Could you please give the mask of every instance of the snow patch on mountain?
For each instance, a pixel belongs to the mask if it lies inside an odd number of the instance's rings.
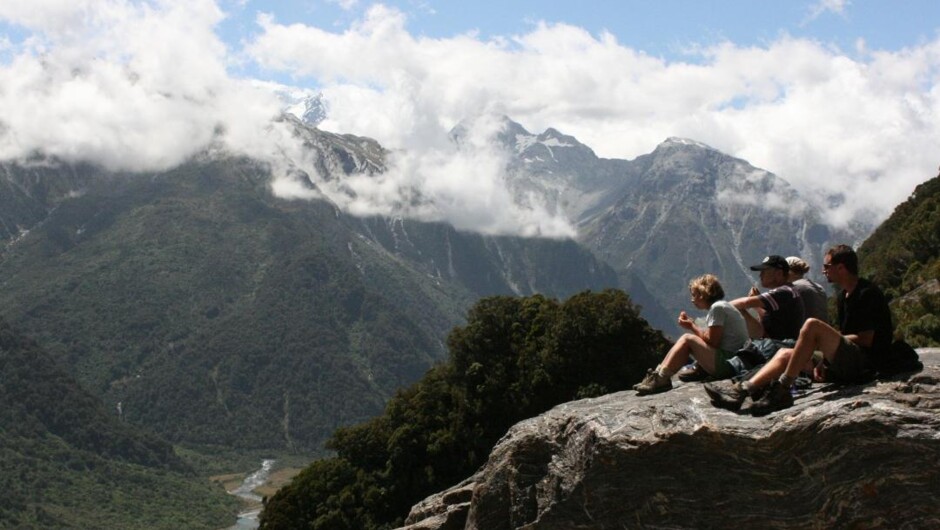
[[[672,145],[691,146],[711,150],[716,150],[713,148],[705,144],[691,139],[678,137],[669,137],[662,143],[665,145]]]
[[[520,134],[516,134],[514,138],[515,140],[515,149],[517,153],[521,153],[537,142],[537,138],[533,135]]]
[[[576,145],[562,141],[556,138],[550,138],[540,143],[548,147],[576,147]]]

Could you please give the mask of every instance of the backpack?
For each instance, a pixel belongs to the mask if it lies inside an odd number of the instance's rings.
[[[891,345],[887,355],[874,360],[875,368],[878,373],[878,379],[889,378],[902,373],[917,372],[924,368],[915,349],[903,340],[896,340]]]
[[[780,348],[791,348],[795,346],[795,340],[791,339],[779,340],[765,338],[749,340],[741,349],[736,352],[736,355],[727,361],[734,369],[737,376],[747,373],[755,369],[760,367],[772,358]]]

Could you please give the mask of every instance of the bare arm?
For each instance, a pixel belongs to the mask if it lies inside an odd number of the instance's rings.
[[[710,347],[717,348],[723,334],[723,326],[711,326],[704,329],[697,326],[691,318],[684,311],[680,313],[678,320],[678,325],[704,340]]]
[[[708,329],[703,331],[701,337],[708,345],[712,347],[717,349],[721,341],[723,334],[723,326],[710,326]]]
[[[760,338],[764,337],[765,333],[764,329],[760,321],[755,318],[748,309],[755,308],[753,309],[763,310],[763,301],[757,296],[751,296],[736,299],[730,302],[732,306],[738,309],[744,317],[748,331],[749,338]]]
[[[763,302],[759,296],[749,296],[745,297],[741,297],[731,301],[730,304],[740,311],[744,312],[745,309],[754,308],[761,309],[764,307]]]

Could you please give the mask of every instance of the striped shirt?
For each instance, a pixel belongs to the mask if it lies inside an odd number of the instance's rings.
[[[789,339],[796,339],[805,319],[803,306],[798,293],[789,283],[759,295],[765,310],[761,322],[766,337],[778,340]]]

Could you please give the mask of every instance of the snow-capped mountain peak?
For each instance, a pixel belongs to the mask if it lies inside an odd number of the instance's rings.
[[[696,147],[709,150],[715,150],[714,148],[708,145],[691,139],[679,137],[669,137],[660,145],[667,146],[687,146]]]

